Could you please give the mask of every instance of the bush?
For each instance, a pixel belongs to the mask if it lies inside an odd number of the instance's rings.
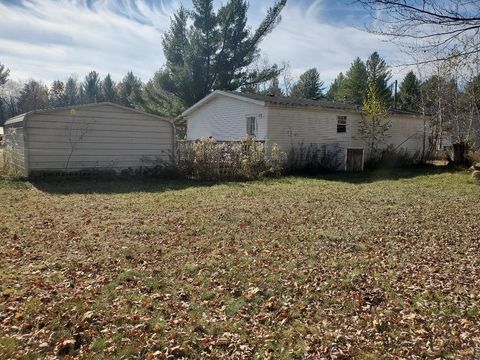
[[[247,138],[236,142],[218,142],[212,139],[204,139],[193,142],[179,142],[177,152],[177,166],[179,173],[186,177],[191,178],[207,180],[228,179],[254,179],[266,176],[273,176],[281,174],[283,161],[283,154],[279,151],[277,146],[273,145],[268,155],[264,143],[251,138]]]
[[[394,168],[410,166],[419,164],[422,160],[421,157],[421,153],[418,151],[413,154],[404,149],[396,149],[393,145],[389,145],[389,146],[381,151],[377,155],[366,160],[364,165],[366,169],[387,168]]]
[[[321,145],[311,144],[306,147],[303,143],[297,146],[292,146],[287,156],[287,160],[285,166],[285,172],[293,174],[307,174],[311,175],[335,171],[339,169],[342,164],[342,157],[338,155],[343,151],[338,147],[333,146],[329,148],[325,145]]]

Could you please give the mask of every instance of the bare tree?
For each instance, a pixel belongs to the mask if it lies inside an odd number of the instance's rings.
[[[290,96],[292,88],[293,88],[295,82],[294,78],[292,74],[291,67],[290,63],[286,62],[283,62],[282,67],[281,74],[282,84],[284,91],[285,96]]]
[[[96,122],[90,122],[85,119],[79,119],[75,116],[76,112],[73,108],[70,112],[70,121],[65,127],[65,134],[70,146],[67,159],[64,170],[66,172],[69,168],[70,162],[72,157],[78,146],[83,140],[88,133],[91,128]]]
[[[455,58],[467,58],[480,52],[480,2],[468,0],[355,0],[370,10],[377,21],[371,31],[384,36],[405,46],[414,48],[430,55],[422,62],[432,62]]]

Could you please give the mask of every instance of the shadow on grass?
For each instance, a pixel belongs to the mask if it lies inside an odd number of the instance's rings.
[[[321,177],[323,179],[333,181],[352,183],[357,184],[378,182],[376,181],[392,180],[409,179],[421,176],[434,175],[445,173],[452,173],[465,169],[457,169],[447,166],[427,165],[421,165],[402,168],[387,168],[372,170],[365,170],[364,172],[352,173],[343,173],[327,174]]]
[[[166,179],[151,177],[77,177],[71,178],[67,177],[53,177],[49,178],[33,178],[29,182],[38,189],[47,193],[68,195],[69,194],[116,194],[142,192],[157,193],[174,190],[181,190],[189,188],[204,188],[219,185],[234,185],[245,184],[245,181],[205,181],[178,179]],[[377,181],[407,179],[422,176],[453,172],[457,170],[444,166],[425,165],[406,168],[372,170],[356,173],[346,173],[342,172],[319,175],[308,175],[304,174],[290,175],[283,179],[291,179],[296,177],[303,178],[321,179],[331,181],[359,184],[366,183],[372,183]],[[281,182],[282,178],[277,179],[271,178],[266,181]]]
[[[150,177],[133,177],[129,178],[123,177],[91,177],[57,178],[53,177],[51,178],[35,178],[30,180],[31,184],[41,191],[53,194],[59,194],[63,195],[74,194],[118,194],[142,192],[155,193],[160,193],[173,190],[181,190],[191,188],[210,187],[219,183],[200,181],[177,179],[165,179]]]

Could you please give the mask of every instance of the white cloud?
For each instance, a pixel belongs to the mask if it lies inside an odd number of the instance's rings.
[[[283,13],[282,21],[272,34],[262,43],[262,48],[272,62],[288,61],[292,65],[295,75],[316,66],[326,84],[330,84],[339,72],[345,72],[357,56],[366,59],[373,51],[377,51],[391,64],[402,62],[404,56],[394,44],[384,42],[376,36],[352,26],[335,23],[329,19],[324,19],[322,9],[324,1],[316,0],[307,8],[303,7],[298,3],[290,2]],[[404,75],[405,69],[395,68],[391,70],[395,78]]]
[[[117,81],[131,70],[145,81],[164,63],[161,41],[162,35],[169,25],[170,17],[180,4],[179,0],[155,2],[155,7],[145,0],[97,0],[89,7],[86,0],[21,0],[22,6],[14,6],[0,3],[0,61],[10,67],[12,77],[25,79],[31,77],[49,82],[55,79],[63,79],[74,72],[82,77],[89,71],[95,69],[103,75],[109,72]],[[297,76],[308,68],[317,67],[328,85],[340,71],[346,71],[356,55],[365,58],[375,49],[390,62],[396,62],[402,55],[394,45],[382,42],[374,36],[350,26],[335,24],[322,13],[325,0],[312,0],[308,6],[299,2],[290,1],[283,13],[283,21],[263,42],[261,48],[272,62],[281,63],[288,60]],[[257,25],[271,2],[251,2],[250,17],[253,26]],[[394,75],[404,73],[401,69],[394,69]]]
[[[148,79],[164,62],[161,44],[162,34],[169,24],[169,18],[173,8],[162,5],[155,8],[139,1],[136,10],[130,6],[121,7],[120,2],[111,0],[97,1],[91,8],[81,1],[30,0],[24,2],[25,7],[9,6],[0,3],[2,18],[0,25],[0,59],[10,67],[12,76],[40,78],[47,81],[68,76],[71,73],[78,73],[83,76],[87,71],[94,69],[104,74],[108,72],[118,79],[131,70],[144,79]],[[142,23],[137,20],[142,19]]]

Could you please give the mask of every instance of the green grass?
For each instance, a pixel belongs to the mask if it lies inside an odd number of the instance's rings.
[[[63,179],[28,182],[9,179],[0,180],[0,203],[2,210],[0,234],[0,358],[44,358],[60,354],[88,358],[153,358],[157,357],[289,359],[335,357],[366,359],[392,358],[472,358],[480,352],[480,280],[480,187],[464,172],[450,173],[435,169],[416,169],[351,174],[329,175],[322,178],[289,177],[252,182],[200,183],[187,181],[144,179]]]

